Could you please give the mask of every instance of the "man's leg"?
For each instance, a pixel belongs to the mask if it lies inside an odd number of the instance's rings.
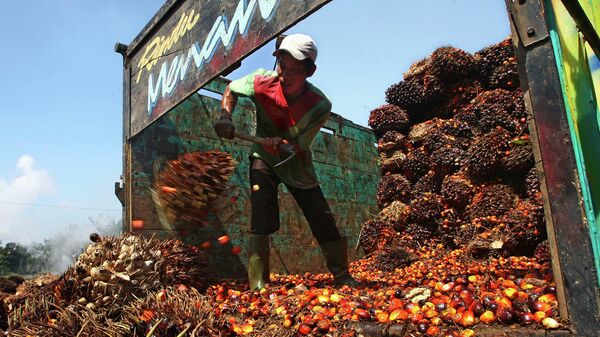
[[[320,246],[327,264],[328,268],[334,276],[334,284],[347,284],[351,286],[358,286],[359,284],[348,272],[347,242],[346,238],[340,237],[333,215],[320,187],[309,189],[299,189],[288,187],[288,189],[293,196],[300,207],[310,226],[312,232]]]
[[[278,230],[280,226],[277,193],[279,181],[274,173],[265,162],[259,159],[251,159],[250,170],[251,198],[251,234],[249,239],[248,252],[248,276],[250,289],[262,289],[269,280],[269,259],[270,251],[268,235]]]

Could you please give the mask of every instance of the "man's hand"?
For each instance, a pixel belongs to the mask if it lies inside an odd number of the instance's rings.
[[[262,145],[264,150],[268,153],[272,155],[279,155],[280,151],[281,151],[279,147],[282,144],[287,144],[288,142],[282,138],[280,137],[274,137],[272,138],[265,138],[265,140],[263,144]]]
[[[234,138],[234,134],[235,128],[232,121],[230,116],[225,114],[222,114],[219,120],[213,126],[216,133],[219,137],[228,139],[232,139]]]

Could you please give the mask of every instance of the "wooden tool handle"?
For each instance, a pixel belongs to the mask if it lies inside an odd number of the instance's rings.
[[[265,141],[265,139],[260,137],[248,135],[247,134],[235,132],[234,135],[237,138],[252,142],[258,144],[263,145]]]

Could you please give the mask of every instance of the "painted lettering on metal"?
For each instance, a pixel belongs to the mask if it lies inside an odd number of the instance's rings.
[[[258,6],[263,21],[270,21],[280,0],[240,0],[230,22],[225,14],[216,18],[202,45],[198,42],[193,43],[189,49],[177,55],[170,61],[165,61],[161,64],[157,74],[150,72],[148,78],[147,113],[151,114],[154,107],[159,100],[172,94],[179,83],[186,79],[192,61],[197,71],[201,69],[205,64],[210,62],[220,43],[226,48],[230,46],[238,35],[245,36],[250,26],[253,15]],[[173,44],[169,39],[161,40],[146,47],[145,53],[138,64],[138,68],[145,67],[149,71],[157,61],[156,55],[164,55]],[[180,20],[181,27],[172,29],[171,39],[179,38],[184,35],[189,23],[193,26],[197,21],[197,17],[192,17],[193,10],[189,17],[185,18],[185,12]]]
[[[187,32],[192,30],[199,20],[200,16],[197,12],[196,14],[193,8],[190,13],[183,12],[181,15],[177,25],[172,29],[170,34],[167,35],[157,36],[151,40],[145,48],[143,53],[137,65],[138,69],[138,74],[135,82],[138,83],[144,68],[149,73],[162,56],[166,55],[171,49],[175,45],[179,42],[180,38],[184,36]]]

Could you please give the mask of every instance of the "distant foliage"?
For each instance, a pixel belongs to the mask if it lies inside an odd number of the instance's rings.
[[[55,234],[53,237],[45,239],[42,243],[38,242],[28,245],[12,242],[2,243],[0,240],[0,276],[13,275],[11,274],[30,275],[42,272],[63,272],[68,266],[74,262],[76,258],[89,243],[90,245],[89,236],[92,232],[96,232],[102,236],[107,236],[120,235],[122,226],[121,220],[103,221],[102,217],[90,218],[90,224],[84,226],[70,225],[64,232]]]

